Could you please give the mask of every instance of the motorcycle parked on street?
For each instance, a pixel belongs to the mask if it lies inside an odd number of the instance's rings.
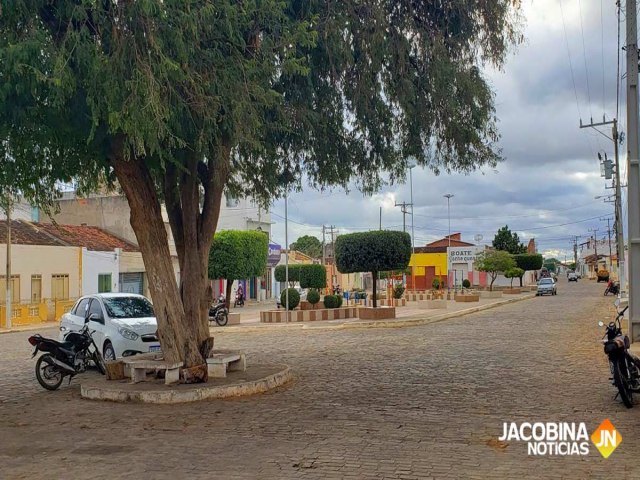
[[[226,300],[224,296],[220,295],[218,298],[218,303],[210,306],[209,311],[209,320],[213,319],[220,326],[225,326],[228,321],[228,315],[229,311],[226,305]]]
[[[36,377],[41,386],[48,390],[57,390],[67,375],[70,383],[72,377],[85,371],[92,362],[101,374],[105,374],[105,366],[104,361],[92,337],[94,331],[89,330],[86,319],[84,327],[80,331],[68,333],[63,342],[43,337],[38,334],[29,337],[28,342],[35,347],[32,358],[36,356],[38,352],[47,352],[38,358],[35,368]]]
[[[621,319],[628,308],[628,306],[619,312],[614,321],[609,323],[607,327],[603,338],[604,352],[608,356],[611,374],[612,383],[618,390],[618,394],[626,407],[630,408],[634,405],[633,393],[640,393],[640,359],[629,351],[630,341],[628,335],[623,335],[621,327]],[[597,323],[602,328],[605,324],[601,320]]]
[[[606,296],[610,293],[614,295],[618,295],[619,293],[619,282],[609,281],[605,290],[604,295]]]

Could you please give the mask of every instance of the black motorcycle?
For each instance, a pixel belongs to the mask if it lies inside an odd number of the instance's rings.
[[[612,376],[612,383],[618,390],[618,394],[627,408],[633,407],[633,393],[640,393],[640,359],[634,355],[629,351],[630,343],[629,337],[623,334],[621,328],[621,319],[628,308],[628,306],[619,312],[614,321],[609,323],[603,338],[604,350],[608,357]],[[605,322],[599,321],[599,326],[603,327]]]
[[[63,343],[55,340],[43,337],[38,334],[29,337],[28,342],[35,347],[32,358],[36,356],[39,351],[46,353],[38,358],[35,368],[36,377],[41,386],[48,390],[57,390],[67,375],[70,383],[72,377],[85,371],[92,362],[101,374],[105,374],[105,366],[104,361],[92,337],[94,331],[90,331],[86,323],[80,331],[68,333]]]
[[[609,282],[604,292],[605,297],[606,296],[610,293],[614,295],[618,295],[619,293],[619,282]]]
[[[228,315],[229,311],[226,305],[226,301],[225,297],[221,295],[218,299],[218,304],[212,305],[209,309],[209,320],[213,319],[220,326],[225,326],[228,321]]]
[[[234,307],[243,307],[245,303],[244,300],[244,296],[242,293],[238,292],[235,297],[234,303]]]

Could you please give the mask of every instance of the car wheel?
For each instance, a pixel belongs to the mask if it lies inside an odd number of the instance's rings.
[[[110,341],[106,341],[104,345],[103,352],[103,357],[104,361],[115,361],[116,359],[116,354],[114,349]]]

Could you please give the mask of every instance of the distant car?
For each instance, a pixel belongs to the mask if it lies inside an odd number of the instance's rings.
[[[556,282],[551,278],[542,278],[537,285],[537,289],[536,296],[539,296],[547,294],[553,295],[557,295],[557,289]]]
[[[577,282],[578,281],[578,277],[576,273],[574,272],[570,272],[568,275],[568,280],[569,282],[573,281]]]
[[[160,351],[160,345],[157,335],[157,323],[152,304],[147,298],[141,295],[120,293],[105,293],[85,296],[79,299],[69,313],[63,315],[60,322],[60,341],[70,332],[80,330],[88,320],[90,330],[95,330],[93,338],[106,361],[137,354]]]

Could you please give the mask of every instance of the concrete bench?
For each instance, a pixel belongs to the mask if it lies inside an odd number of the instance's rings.
[[[209,377],[220,378],[226,377],[227,371],[246,371],[246,357],[244,353],[231,351],[216,351],[210,355],[210,357],[206,359],[207,363]]]
[[[179,362],[171,363],[158,358],[145,358],[139,359],[134,356],[129,359],[123,359],[123,363],[129,367],[131,376],[131,383],[138,383],[146,380],[146,374],[147,370],[164,371],[165,384],[177,383],[179,380],[179,370],[183,363]]]

